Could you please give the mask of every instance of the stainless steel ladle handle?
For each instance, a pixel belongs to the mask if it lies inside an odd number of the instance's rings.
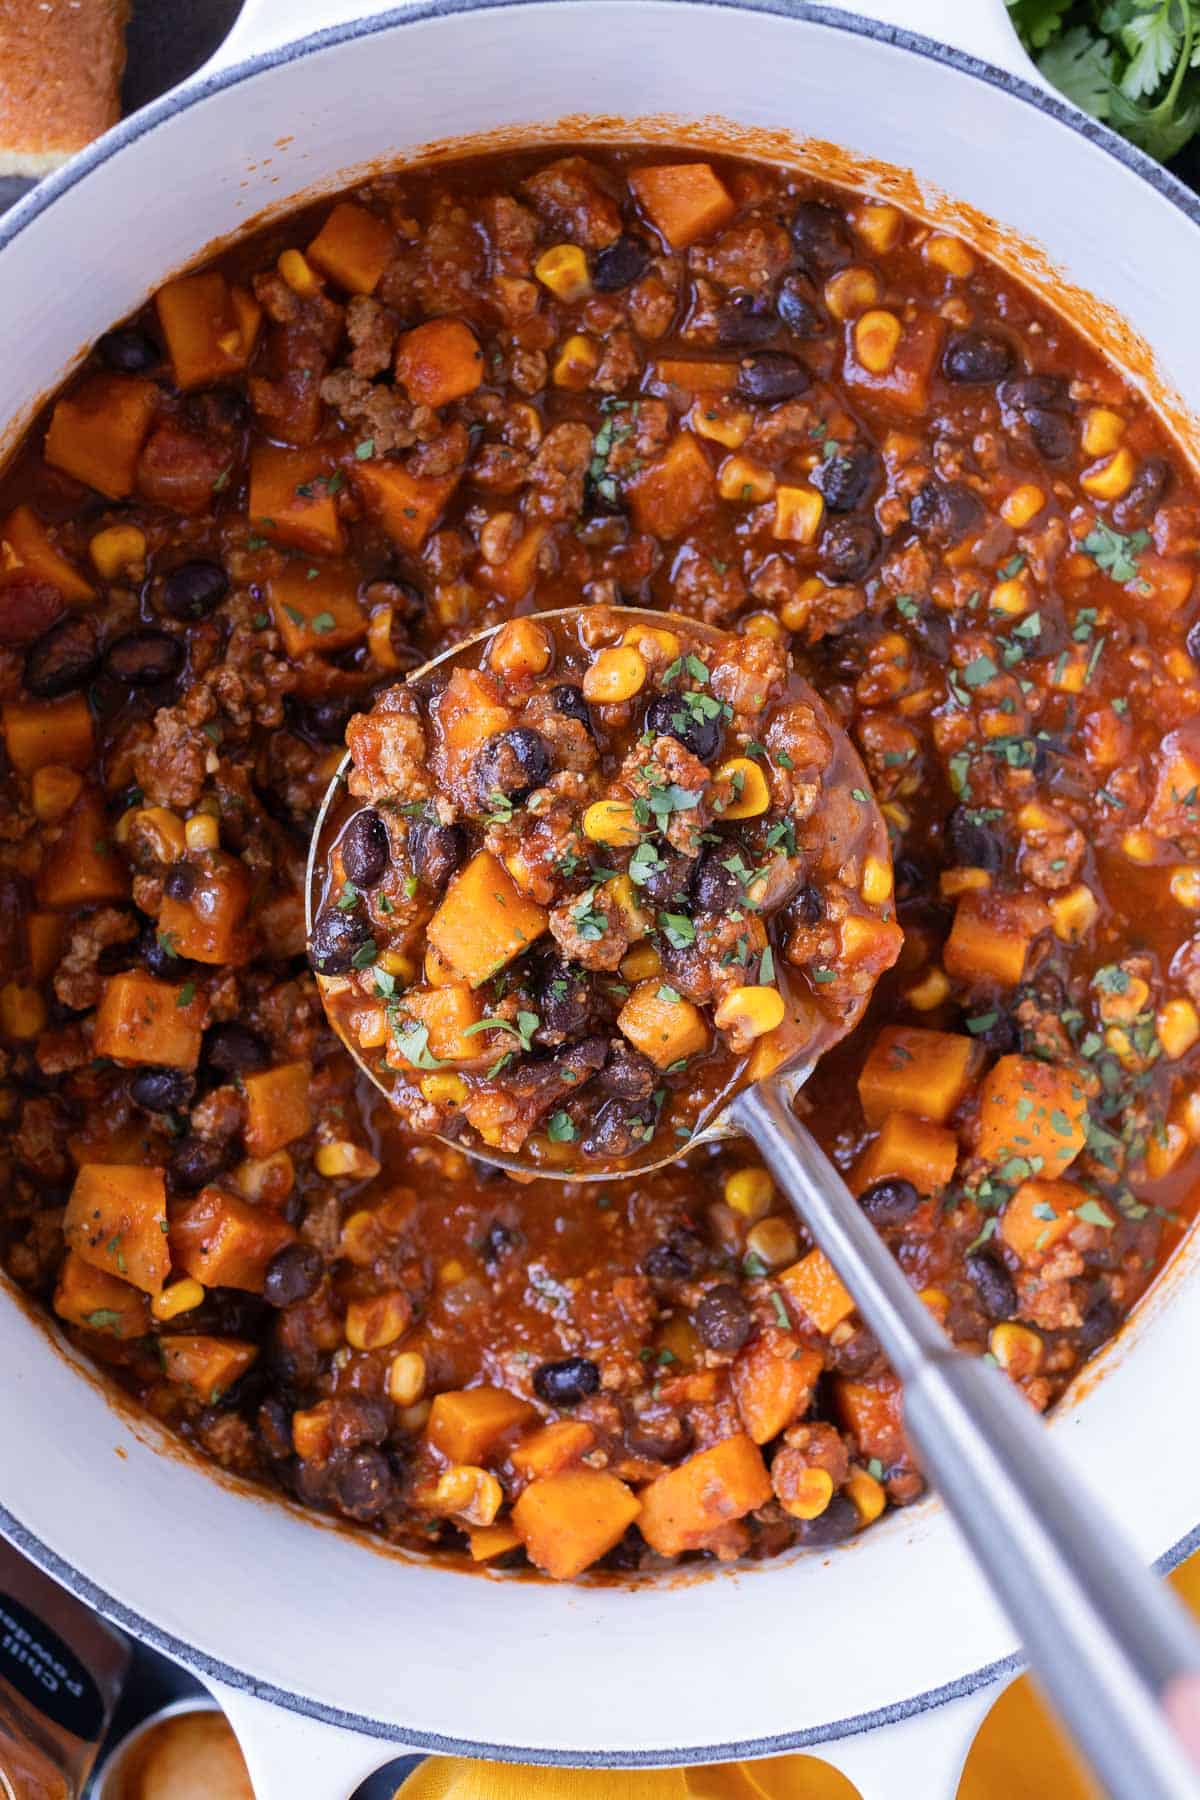
[[[1194,1800],[1200,1793],[1200,1775],[1163,1713],[1166,1691],[1200,1672],[1200,1633],[1173,1594],[1142,1565],[1118,1528],[1073,1474],[1069,1481],[1042,1422],[998,1368],[954,1349],[825,1155],[772,1082],[763,1082],[739,1094],[731,1109],[732,1121],[754,1140],[791,1206],[839,1274],[904,1385],[905,1425],[925,1471],[941,1493],[983,1572],[1020,1633],[1039,1681],[1113,1800]]]

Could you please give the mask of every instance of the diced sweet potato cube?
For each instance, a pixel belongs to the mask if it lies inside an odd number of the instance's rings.
[[[324,1400],[307,1409],[297,1410],[292,1414],[291,1429],[293,1448],[301,1460],[323,1463],[328,1461],[334,1450],[332,1430],[333,1420],[333,1401]]]
[[[294,561],[268,580],[267,590],[274,621],[288,655],[295,660],[308,652],[329,653],[345,648],[365,637],[368,617],[357,599],[357,574],[351,566],[342,564],[318,568]]]
[[[738,366],[735,362],[662,358],[654,364],[654,376],[657,381],[685,392],[707,394],[729,394],[736,388],[738,376]]]
[[[397,1032],[406,1038],[414,1024],[425,1027],[428,1035],[419,1043],[438,1062],[477,1062],[485,1053],[492,1061],[497,1053],[490,1046],[495,1042],[489,1035],[469,1031],[483,1018],[483,1006],[472,988],[461,982],[440,987],[408,990],[401,999],[397,1016]],[[416,1041],[410,1045],[414,1055],[407,1055],[394,1035],[388,1046],[387,1060],[394,1067],[421,1067]]]
[[[163,1334],[157,1339],[166,1380],[188,1389],[205,1406],[215,1405],[254,1363],[259,1350],[255,1344],[234,1339],[208,1336]]]
[[[541,524],[529,527],[511,552],[501,563],[487,568],[486,575],[491,585],[503,598],[514,604],[525,598],[537,582],[540,552],[547,536],[547,528]]]
[[[876,372],[864,366],[857,356],[854,322],[847,323],[843,379],[851,394],[861,393],[871,406],[904,420],[921,418],[928,410],[932,375],[940,357],[943,332],[943,322],[932,312],[921,312],[905,323],[894,357],[886,372]]]
[[[910,1114],[895,1112],[885,1116],[877,1138],[865,1148],[855,1167],[852,1185],[857,1194],[884,1178],[902,1178],[911,1182],[922,1195],[940,1194],[952,1181],[958,1157],[958,1139],[953,1131]]]
[[[834,1386],[835,1406],[844,1428],[854,1435],[862,1461],[877,1458],[885,1470],[896,1462],[913,1460],[904,1428],[902,1385],[894,1376],[887,1375],[870,1382],[858,1382],[835,1377]]]
[[[983,892],[968,892],[958,899],[952,929],[944,949],[943,960],[947,972],[963,981],[1014,986],[1022,980],[1029,946],[1048,918],[1040,904],[1032,908],[1022,903],[1023,897],[996,896]]]
[[[52,974],[59,960],[66,933],[66,919],[60,914],[49,911],[34,911],[27,915],[25,922],[28,969],[35,984],[41,984]]]
[[[823,1366],[821,1354],[816,1349],[792,1347],[781,1355],[767,1338],[759,1338],[739,1351],[732,1368],[731,1378],[738,1409],[747,1434],[756,1445],[763,1445],[775,1437],[807,1410]]]
[[[646,215],[672,249],[684,249],[702,237],[716,232],[732,218],[736,209],[733,198],[710,164],[704,161],[680,164],[651,165],[630,171],[629,184]]]
[[[623,1006],[617,1020],[618,1030],[660,1069],[702,1053],[709,1047],[709,1032],[698,1007],[677,995],[657,977],[639,983]]]
[[[578,1461],[593,1444],[595,1435],[592,1427],[583,1420],[561,1419],[544,1426],[522,1440],[511,1453],[510,1460],[515,1470],[528,1477],[542,1478],[560,1473],[570,1465]]]
[[[10,761],[19,773],[28,775],[45,766],[58,765],[87,770],[94,758],[94,733],[91,713],[85,695],[76,693],[60,699],[5,702],[1,715],[5,745]]]
[[[415,404],[438,408],[475,391],[483,380],[483,354],[472,330],[460,320],[445,317],[430,320],[403,335],[399,341],[396,354],[396,375]]]
[[[858,1079],[859,1098],[867,1123],[878,1127],[889,1113],[902,1110],[943,1125],[963,1098],[984,1056],[981,1047],[968,1036],[916,1027],[887,1026],[876,1037]]]
[[[648,465],[627,487],[636,529],[649,535],[670,539],[682,535],[714,501],[717,491],[713,470],[698,439],[689,432],[680,432],[658,459]]]
[[[1145,816],[1146,829],[1165,839],[1192,835],[1200,810],[1200,723],[1190,721],[1163,739],[1155,759],[1157,770],[1154,792]]]
[[[479,747],[486,739],[515,723],[515,714],[502,700],[495,680],[479,671],[459,668],[454,670],[437,705],[437,721],[444,748],[445,774],[452,781],[465,773]]]
[[[340,286],[353,293],[370,295],[394,255],[395,243],[392,231],[385,220],[358,203],[342,201],[335,205],[317,236],[308,244],[307,259]]]
[[[211,1186],[202,1190],[195,1199],[176,1211],[170,1225],[169,1241],[174,1264],[206,1287],[231,1287],[261,1294],[267,1270],[272,1258],[295,1238],[295,1232],[275,1209],[251,1204],[240,1197]]]
[[[492,1454],[507,1436],[526,1424],[537,1415],[530,1403],[504,1389],[487,1386],[443,1392],[434,1397],[427,1425],[427,1437],[433,1448],[453,1463],[480,1464]]]
[[[856,1303],[822,1250],[814,1249],[799,1261],[783,1271],[778,1278],[801,1313],[822,1333],[827,1335],[834,1327],[853,1313]]]
[[[206,1003],[190,983],[180,987],[156,979],[137,969],[108,977],[96,1015],[93,1044],[96,1055],[111,1057],[118,1061],[194,1069],[199,1058],[202,1031],[206,1016]]]
[[[715,1531],[765,1503],[771,1496],[771,1483],[760,1451],[746,1433],[738,1433],[687,1459],[642,1490],[639,1528],[650,1547],[665,1556],[677,1556],[686,1550],[702,1548]]]
[[[197,879],[187,900],[165,894],[158,918],[158,936],[179,957],[214,965],[244,961],[249,948],[244,940],[243,923],[251,898],[249,875],[241,859],[219,852],[210,853],[202,866],[191,864]]]
[[[127,866],[111,844],[106,812],[102,798],[94,789],[86,788],[62,824],[58,835],[47,847],[37,883],[37,896],[41,905],[55,910],[128,898],[131,883]]]
[[[218,271],[210,270],[184,276],[166,284],[156,295],[155,303],[177,386],[183,389],[203,387],[226,379],[245,368],[254,339],[259,307],[250,296],[254,314],[235,306],[234,297],[226,278]]]
[[[56,402],[45,439],[44,460],[113,500],[123,498],[133,491],[138,460],[157,402],[157,388],[150,379],[117,374],[94,374]]]
[[[455,473],[437,477],[413,475],[399,462],[370,460],[355,463],[353,478],[367,509],[398,548],[415,554],[435,526],[458,483],[459,475]]]
[[[306,1134],[312,1127],[312,1114],[309,1096],[311,1065],[306,1061],[297,1061],[245,1076],[243,1082],[246,1105],[244,1139],[248,1152],[255,1157],[268,1156]]]
[[[427,939],[444,961],[472,987],[477,987],[530,947],[548,927],[548,914],[519,892],[501,863],[488,851],[479,851],[453,881],[427,928]]]
[[[610,1473],[582,1469],[569,1471],[532,1482],[514,1504],[512,1519],[533,1564],[556,1580],[572,1580],[614,1547],[640,1512],[640,1501],[624,1483]]]
[[[506,1520],[489,1526],[468,1528],[467,1533],[469,1550],[472,1561],[477,1562],[490,1561],[520,1546],[522,1541],[519,1532]]]
[[[1028,1262],[1046,1254],[1066,1236],[1078,1222],[1073,1209],[1086,1203],[1090,1197],[1087,1191],[1070,1182],[1035,1178],[1023,1181],[1006,1204],[1000,1218],[999,1236],[1021,1260]]]
[[[14,580],[35,580],[55,587],[67,603],[84,603],[94,598],[95,589],[55,546],[46,528],[28,505],[19,505],[0,526],[0,585],[6,585]]]
[[[104,1272],[69,1250],[60,1267],[52,1306],[56,1315],[67,1322],[124,1340],[143,1336],[149,1329],[150,1322],[148,1297],[124,1280]]]
[[[981,1157],[1001,1170],[1016,1160],[1020,1173],[1038,1175],[1049,1182],[1062,1175],[1086,1143],[1087,1099],[1078,1074],[1069,1067],[1057,1066],[1014,1054],[1002,1056],[985,1077],[980,1094],[978,1150]]]
[[[1159,624],[1169,623],[1186,607],[1195,589],[1196,567],[1193,559],[1160,556],[1148,549],[1137,556],[1137,574],[1126,587],[1140,616]]]
[[[338,555],[345,549],[345,532],[334,500],[342,479],[327,451],[317,448],[283,448],[261,444],[251,454],[248,511],[251,528],[278,543],[290,545],[308,553]]]
[[[107,1163],[83,1165],[78,1171],[64,1214],[63,1233],[72,1250],[86,1261],[152,1295],[159,1293],[170,1271],[170,1257],[166,1234],[166,1198],[163,1172],[158,1168]]]

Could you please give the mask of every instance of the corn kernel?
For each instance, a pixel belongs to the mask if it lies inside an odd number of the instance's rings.
[[[1200,1092],[1194,1092],[1184,1099],[1179,1110],[1179,1116],[1193,1143],[1200,1143]]]
[[[951,991],[949,979],[941,968],[934,967],[929,969],[922,980],[905,991],[905,1000],[914,1009],[920,1011],[931,1011],[945,1003]]]
[[[458,1258],[450,1258],[443,1263],[439,1271],[439,1279],[443,1286],[452,1286],[462,1281],[466,1273],[465,1266]]]
[[[878,254],[885,254],[893,248],[898,240],[903,222],[903,216],[898,208],[886,203],[868,202],[860,207],[854,221],[856,230]]]
[[[584,675],[583,688],[585,697],[596,704],[618,704],[634,697],[644,686],[647,676],[647,666],[640,652],[631,646],[622,646],[601,651]]]
[[[1092,465],[1080,476],[1080,485],[1088,493],[1098,499],[1114,501],[1122,497],[1131,486],[1136,472],[1136,466],[1133,456],[1127,448],[1121,447],[1104,461]]]
[[[818,1517],[827,1509],[833,1493],[833,1480],[828,1470],[814,1466],[804,1470],[794,1485],[794,1490],[780,1502],[784,1510],[792,1516],[802,1520],[812,1520]]]
[[[775,1197],[775,1186],[767,1169],[755,1166],[747,1166],[734,1171],[726,1178],[723,1187],[723,1196],[726,1204],[751,1222],[761,1220],[770,1209]]]
[[[89,554],[96,569],[103,579],[113,582],[122,576],[131,576],[139,579],[144,572],[147,545],[144,533],[134,525],[115,525],[99,532],[89,543]]]
[[[761,503],[776,493],[776,478],[768,468],[748,458],[735,455],[726,459],[719,471],[718,486],[721,497],[729,501],[740,501],[748,504]]]
[[[290,1195],[295,1185],[295,1170],[292,1158],[286,1150],[279,1150],[266,1157],[243,1159],[233,1170],[234,1185],[244,1197],[257,1203],[279,1204]]]
[[[534,266],[534,273],[538,280],[567,305],[585,299],[593,290],[585,253],[575,244],[564,243],[552,247],[540,256]]]
[[[584,834],[592,841],[613,847],[626,848],[634,846],[640,841],[641,831],[630,803],[618,800],[600,800],[588,806],[583,815],[582,826]]]
[[[643,980],[650,979],[662,973],[662,963],[657,949],[648,940],[632,946],[620,962],[620,972],[623,980],[635,984]]]
[[[926,242],[923,248],[923,256],[926,261],[956,279],[968,279],[976,267],[976,258],[971,249],[959,239],[950,235],[935,233]]]
[[[1105,407],[1093,407],[1086,413],[1083,423],[1081,442],[1083,451],[1090,457],[1098,458],[1110,455],[1118,448],[1125,431],[1125,420],[1117,412]]]
[[[1099,998],[1099,1014],[1107,1022],[1129,1023],[1135,1020],[1145,1008],[1150,998],[1150,989],[1145,979],[1127,974],[1121,992],[1101,991]]]
[[[293,247],[282,252],[277,261],[277,270],[284,281],[294,292],[303,297],[312,297],[320,291],[321,285],[319,278],[305,256]]]
[[[379,1049],[388,1044],[391,1035],[386,1007],[382,1004],[369,1003],[354,1008],[350,1021],[351,1031],[360,1048],[366,1050]]]
[[[1169,1175],[1192,1149],[1190,1136],[1182,1124],[1174,1121],[1167,1121],[1152,1132],[1146,1144],[1144,1155],[1145,1170],[1150,1179],[1159,1180]]]
[[[165,1286],[159,1294],[152,1297],[150,1309],[153,1317],[164,1323],[200,1306],[206,1298],[206,1290],[199,1281],[189,1277],[180,1279]]]
[[[1042,489],[1034,484],[1023,484],[1011,492],[1002,503],[1000,510],[1002,519],[1014,529],[1019,530],[1029,523],[1044,507],[1046,498]]]
[[[886,1492],[881,1483],[865,1470],[854,1468],[841,1490],[855,1507],[861,1526],[866,1527],[877,1520],[886,1507]]]
[[[459,1075],[448,1072],[436,1072],[421,1076],[419,1083],[421,1094],[431,1104],[461,1106],[468,1097],[469,1090],[466,1081]]]
[[[782,1023],[785,1013],[783,997],[776,988],[764,986],[743,986],[732,990],[722,999],[713,1016],[718,1029],[738,1032],[741,1036],[760,1037],[774,1030]]]
[[[1090,653],[1085,645],[1070,644],[1056,661],[1052,676],[1052,685],[1058,692],[1080,694],[1086,686]]]
[[[826,592],[825,585],[819,578],[811,577],[800,582],[795,594],[783,603],[779,614],[781,621],[789,631],[799,631],[805,627],[811,615],[813,604]]]
[[[1156,1035],[1165,1055],[1170,1059],[1175,1060],[1185,1055],[1200,1039],[1200,1015],[1191,1001],[1183,998],[1175,998],[1165,1003],[1159,1010],[1156,1017]]]
[[[1154,836],[1147,831],[1139,828],[1126,832],[1121,839],[1121,849],[1126,858],[1137,863],[1147,865],[1152,864],[1157,858],[1159,846]]]
[[[82,789],[83,779],[79,772],[68,767],[50,764],[35,770],[31,778],[31,804],[35,816],[44,823],[54,823],[63,818],[74,804]]]
[[[47,1011],[44,999],[37,988],[17,981],[10,981],[0,988],[0,1036],[16,1040],[28,1040],[36,1037],[46,1024]]]
[[[730,789],[731,796],[722,808],[714,807],[723,820],[739,820],[758,816],[768,810],[770,803],[770,792],[765,774],[757,762],[747,757],[733,757],[720,764],[713,776],[715,786]]]
[[[1052,896],[1049,901],[1049,908],[1056,936],[1063,942],[1074,943],[1081,941],[1095,922],[1099,914],[1099,904],[1092,890],[1085,883],[1079,883],[1064,893]]]
[[[378,964],[385,972],[406,985],[411,984],[416,975],[416,963],[410,954],[392,949],[381,952],[377,959]]]
[[[492,667],[505,676],[534,677],[543,673],[549,668],[553,655],[553,643],[546,629],[529,618],[518,618],[508,622],[497,632],[490,649],[489,660]]]
[[[389,1367],[387,1382],[388,1397],[397,1405],[405,1407],[415,1404],[424,1394],[427,1375],[426,1359],[420,1351],[399,1352],[393,1359]]]
[[[992,878],[988,870],[975,868],[954,868],[941,871],[939,878],[939,894],[944,899],[959,898],[963,893],[986,891],[992,886]]]
[[[812,486],[779,486],[775,494],[775,515],[771,534],[776,540],[802,544],[814,543],[820,532],[824,516],[825,504],[822,495]]]
[[[994,1326],[989,1335],[989,1349],[997,1364],[1016,1381],[1036,1373],[1042,1361],[1045,1344],[1039,1334],[1026,1326],[1006,1322]]]
[[[949,1296],[942,1290],[932,1286],[919,1291],[918,1298],[939,1323],[944,1325],[948,1316],[950,1305]]]
[[[184,831],[187,850],[198,852],[216,850],[219,846],[220,839],[218,819],[210,813],[205,812],[195,814],[185,822]]]
[[[586,389],[599,364],[600,356],[598,347],[592,340],[580,334],[574,334],[565,341],[553,367],[553,381],[556,386],[573,390]]]
[[[747,409],[716,405],[702,400],[696,403],[689,416],[689,425],[696,434],[732,450],[739,449],[749,435],[753,425],[753,416]]]
[[[1105,1027],[1104,1038],[1105,1046],[1121,1063],[1127,1070],[1135,1070],[1140,1066],[1141,1058],[1125,1026],[1113,1024]]]
[[[622,644],[636,648],[648,666],[667,666],[680,657],[683,645],[677,634],[662,628],[638,624],[629,628],[622,637]]]
[[[833,317],[843,322],[855,317],[870,308],[876,306],[881,296],[881,286],[874,271],[866,267],[852,266],[835,273],[824,284],[824,302]]]
[[[381,605],[373,608],[368,622],[367,645],[370,656],[377,667],[389,671],[395,671],[401,667],[401,660],[396,650],[393,639],[393,630],[395,619],[395,609],[389,605]]]
[[[891,898],[894,887],[893,873],[889,863],[869,855],[864,861],[860,891],[864,900],[870,905],[881,905]]]
[[[883,375],[891,369],[902,335],[901,321],[894,313],[884,310],[871,310],[861,316],[855,324],[853,333],[856,358],[861,366],[870,373]]]
[[[451,1514],[474,1526],[487,1526],[493,1523],[503,1502],[503,1491],[497,1478],[488,1471],[469,1465],[453,1465],[438,1479],[434,1502],[437,1509]]]
[[[407,1293],[397,1290],[376,1295],[364,1300],[351,1302],[347,1309],[344,1328],[347,1342],[356,1350],[367,1351],[386,1347],[402,1336],[411,1323],[413,1308]]]
[[[912,823],[912,815],[908,808],[895,801],[889,801],[881,804],[880,809],[885,819],[895,832],[902,836],[910,830]]]
[[[753,1225],[746,1235],[746,1251],[756,1256],[770,1269],[786,1267],[798,1259],[799,1249],[796,1231],[789,1221],[776,1215],[764,1218]]]
[[[380,1172],[381,1164],[368,1150],[348,1140],[340,1140],[320,1145],[316,1150],[314,1161],[317,1172],[324,1178],[365,1179],[372,1178]]]
[[[1200,911],[1200,867],[1181,866],[1172,871],[1169,881],[1169,890],[1172,897],[1176,902],[1190,910]]]
[[[1032,603],[1028,585],[1020,575],[1000,582],[993,588],[989,600],[989,607],[1008,616],[1019,616],[1029,612]]]
[[[181,859],[186,847],[184,824],[173,812],[161,807],[129,808],[123,815],[114,830],[115,840],[123,847],[145,845],[155,860],[164,864]]]

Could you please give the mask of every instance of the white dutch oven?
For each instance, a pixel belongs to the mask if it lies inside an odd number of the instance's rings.
[[[401,1561],[206,1475],[117,1413],[11,1297],[0,1293],[0,1526],[37,1561],[120,1623],[200,1673],[242,1732],[261,1799],[337,1800],[403,1746],[515,1760],[632,1766],[716,1760],[818,1746],[867,1796],[948,1796],[977,1721],[1017,1665],[1014,1640],[935,1502],[896,1516],[837,1553],[679,1583],[615,1590],[502,1581]],[[1200,335],[1194,330],[1200,208],[1162,171],[1047,93],[1018,52],[999,0],[862,0],[873,17],[787,0],[431,0],[354,24],[364,0],[252,0],[228,47],[199,79],[127,122],[30,197],[0,228],[0,419],[21,422],[87,342],[207,245],[303,192],[339,187],[357,167],[438,141],[521,127],[578,138],[643,119],[665,139],[698,119],[780,134],[774,147],[802,162],[806,137],[915,173],[928,211],[945,219],[948,192],[1042,247],[1062,278],[1109,303],[1151,346],[1165,384],[1200,397]],[[1194,1255],[1186,1247],[1090,1391],[1059,1413],[1052,1428],[1064,1456],[1103,1491],[1145,1556],[1171,1564],[1191,1547],[1200,1510],[1200,1433],[1180,1429],[1177,1383],[1200,1362],[1200,1309],[1192,1296]],[[1031,250],[1026,266],[1051,292],[1059,277]]]

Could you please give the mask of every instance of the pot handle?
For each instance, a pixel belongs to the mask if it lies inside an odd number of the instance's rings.
[[[205,1675],[204,1682],[226,1715],[240,1744],[257,1800],[348,1800],[362,1782],[402,1752],[402,1748],[310,1717]]]

